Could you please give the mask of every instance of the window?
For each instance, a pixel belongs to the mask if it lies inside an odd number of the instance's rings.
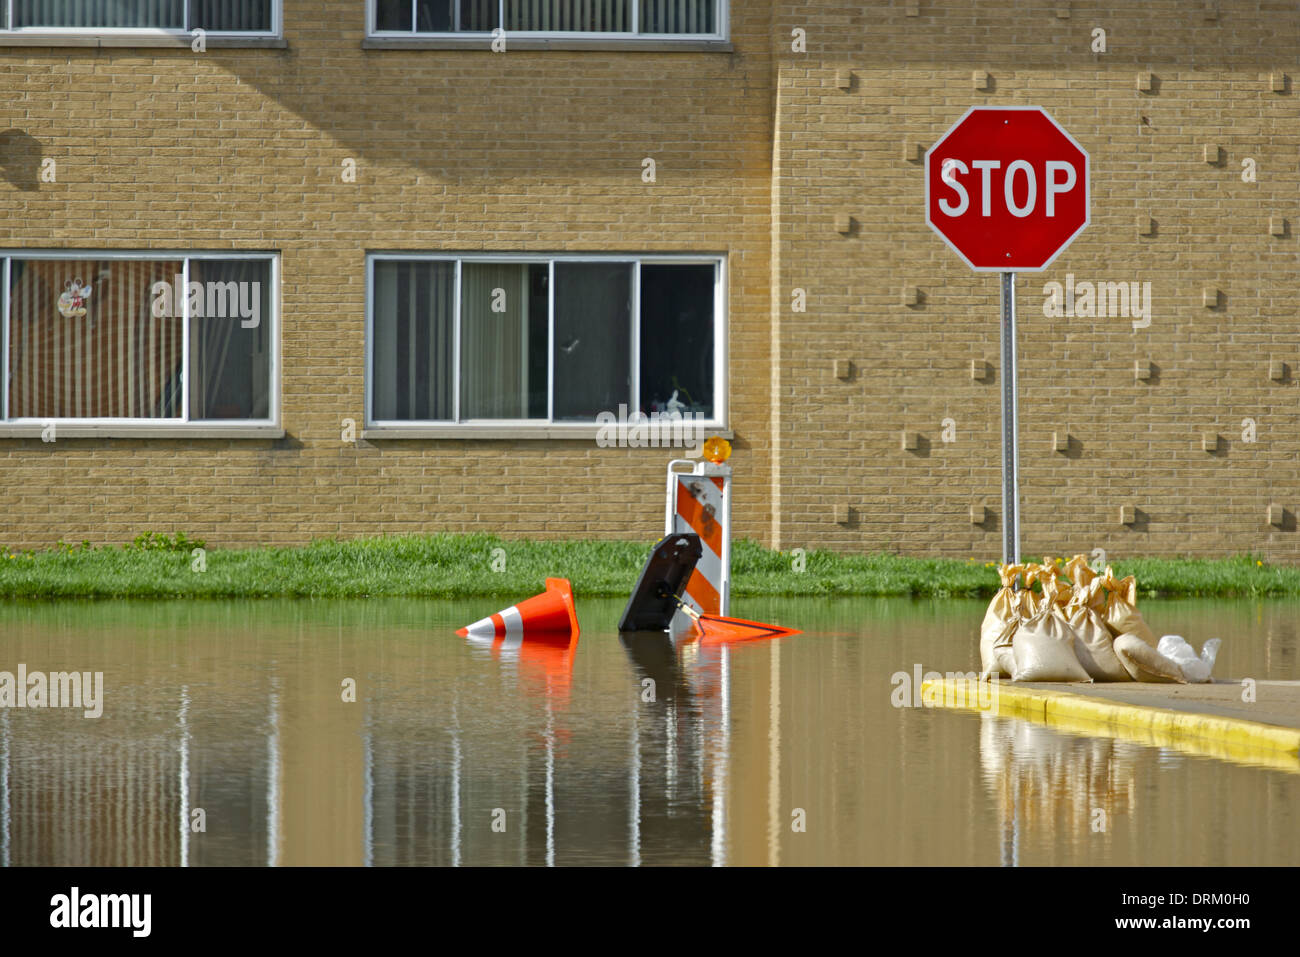
[[[726,0],[373,0],[373,34],[444,35],[488,34],[501,27],[508,34],[541,35],[587,35],[647,37],[722,37]]]
[[[488,425],[592,425],[603,412],[621,418],[637,411],[647,414],[678,412],[717,426],[723,418],[724,261],[719,257],[585,256],[437,256],[377,254],[370,256],[368,338],[369,423],[383,427],[425,423]]]
[[[99,253],[49,255],[17,253],[0,256],[4,273],[0,353],[6,375],[0,414],[9,423],[64,421],[174,425],[180,423],[267,424],[273,419],[277,264],[273,256],[236,254],[139,256]]]
[[[277,18],[279,13],[277,0],[0,0],[0,27],[10,31],[94,33],[110,31],[190,33],[198,29],[217,34],[239,34],[272,35],[278,32]]]

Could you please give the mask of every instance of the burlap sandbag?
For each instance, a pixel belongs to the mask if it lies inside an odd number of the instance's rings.
[[[1090,676],[1079,660],[1074,649],[1076,638],[1065,617],[1059,602],[1059,586],[1054,569],[1051,574],[1042,577],[1041,583],[1044,590],[1036,613],[1021,623],[1013,635],[1013,654],[1015,669],[1012,676],[1014,681],[1091,681]]]
[[[1042,563],[1030,563],[1026,565],[1026,588],[1030,589],[1037,583],[1041,591],[1032,600],[1032,607],[1028,614],[1036,613],[1041,608],[1042,596],[1041,590],[1047,581],[1060,582],[1061,570],[1057,559],[1051,556],[1045,556]],[[1058,595],[1057,602],[1063,606],[1068,597],[1068,593]]]
[[[1116,637],[1113,646],[1117,656],[1134,681],[1169,683],[1188,683],[1178,663],[1167,658],[1150,645],[1143,636],[1135,633],[1128,633]]]
[[[1047,573],[1042,564],[1031,562],[1024,565],[1024,588],[1021,594],[1021,606],[1022,618],[1027,619],[1036,615],[1040,608],[1041,596],[1033,591],[1034,587],[1039,581],[1041,577],[1047,577]]]
[[[1065,563],[1065,574],[1071,581],[1077,595],[1079,589],[1086,587],[1099,576],[1089,565],[1085,555],[1077,554]],[[1101,592],[1101,606],[1095,609],[1099,612],[1104,613],[1105,601],[1105,593]]]
[[[1065,611],[1067,621],[1075,637],[1075,650],[1077,658],[1092,679],[1098,681],[1129,681],[1134,679],[1115,653],[1114,640],[1098,607],[1105,609],[1105,595],[1100,578],[1093,573],[1091,580],[1084,586],[1075,585]]]
[[[1025,592],[1015,590],[1014,585],[1017,577],[1025,571],[1022,564],[999,565],[998,572],[1002,586],[991,601],[981,626],[980,645],[982,679],[993,677],[1010,677],[1013,672],[1012,644],[1013,636],[1022,619],[1022,609]]]
[[[1106,623],[1113,635],[1137,634],[1154,650],[1159,640],[1145,622],[1136,607],[1137,595],[1137,583],[1134,576],[1128,576],[1121,580],[1116,579],[1110,566],[1107,566],[1105,573],[1101,578],[1102,586],[1108,594],[1105,615]]]

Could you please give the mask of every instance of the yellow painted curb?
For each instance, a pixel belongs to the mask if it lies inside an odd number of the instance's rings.
[[[1238,751],[1246,761],[1264,751],[1300,759],[1300,730],[1233,718],[1109,701],[1066,692],[1018,688],[999,681],[995,690],[986,686],[981,696],[978,684],[963,679],[941,679],[922,683],[922,700],[930,700],[936,706],[970,709],[1024,717],[1064,726],[1073,721],[1117,729],[1127,729],[1144,733],[1153,741],[1215,743],[1208,753],[1230,758]]]
[[[1300,755],[1292,755],[1274,750],[1249,749],[1220,741],[1173,735],[1158,730],[1115,726],[1059,715],[1050,716],[1042,722],[1046,726],[1076,735],[1116,739],[1156,748],[1176,750],[1187,754],[1227,761],[1240,765],[1273,769],[1300,775]]]

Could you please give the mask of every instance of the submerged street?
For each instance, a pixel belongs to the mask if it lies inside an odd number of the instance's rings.
[[[499,601],[57,602],[0,606],[9,659],[34,671],[103,671],[102,717],[71,709],[0,709],[0,865],[605,864],[1294,865],[1300,863],[1300,764],[1229,761],[1181,748],[976,713],[894,705],[891,676],[900,671],[977,671],[980,600],[743,600],[735,613],[801,627],[802,636],[722,647],[671,644],[665,635],[619,638],[615,628],[622,601],[578,599],[583,633],[574,647],[526,642],[513,652],[477,647],[455,635],[456,627],[496,610]],[[1144,603],[1152,627],[1193,639],[1224,638],[1215,676],[1277,681],[1300,679],[1295,601],[1191,600]]]

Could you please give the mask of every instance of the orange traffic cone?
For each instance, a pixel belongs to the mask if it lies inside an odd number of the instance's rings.
[[[544,633],[578,636],[579,630],[571,584],[566,578],[547,578],[546,591],[456,631],[459,636],[474,639],[512,638]]]

